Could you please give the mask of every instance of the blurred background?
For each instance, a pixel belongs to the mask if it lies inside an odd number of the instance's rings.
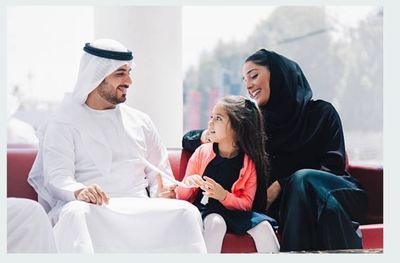
[[[54,111],[62,99],[64,92],[73,91],[83,44],[97,38],[115,38],[133,51],[136,66],[133,70],[133,85],[129,90],[127,104],[148,113],[155,123],[167,147],[181,147],[181,136],[187,131],[205,127],[212,107],[219,98],[228,94],[238,94],[247,95],[242,81],[241,68],[246,57],[261,48],[273,50],[298,62],[313,89],[314,99],[323,99],[332,103],[340,114],[345,131],[346,147],[351,163],[382,165],[383,143],[383,8],[378,6],[186,6],[179,7],[145,6],[64,6],[16,6],[7,8],[7,38],[8,144],[36,144],[34,132]]]
[[[227,94],[246,94],[241,74],[242,64],[248,56],[261,48],[273,50],[298,62],[309,82],[314,94],[314,99],[323,99],[332,103],[339,112],[344,126],[347,152],[351,161],[377,164],[382,163],[383,127],[383,8],[370,6],[316,7],[311,6],[299,7],[286,6],[271,7],[183,7],[183,51],[185,75],[183,84],[184,104],[184,131],[206,126],[212,108],[218,98]]]

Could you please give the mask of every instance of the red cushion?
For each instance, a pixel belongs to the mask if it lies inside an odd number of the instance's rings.
[[[222,249],[221,253],[255,253],[257,252],[254,241],[251,236],[247,234],[245,235],[238,235],[231,233],[227,233],[224,238],[223,243]]]
[[[373,224],[369,225],[361,225],[360,228],[362,235],[363,248],[366,249],[383,249],[383,224]]]
[[[359,223],[364,224],[368,224],[383,223],[383,167],[371,167],[349,164],[349,170],[350,174],[358,180],[361,184],[367,193],[368,197],[368,210],[365,221]]]
[[[7,151],[7,197],[15,197],[26,198],[30,199],[37,200],[37,194],[33,188],[28,184],[27,179],[28,175],[33,163],[36,156],[37,150],[34,148],[11,148],[13,149],[8,148]]]

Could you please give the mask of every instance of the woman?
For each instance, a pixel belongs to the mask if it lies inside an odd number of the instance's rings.
[[[263,113],[267,138],[266,150],[269,155],[271,164],[270,181],[267,191],[267,204],[268,214],[279,221],[279,230],[281,234],[281,251],[317,250],[336,249],[362,248],[361,238],[357,233],[357,224],[363,217],[367,209],[367,197],[358,182],[345,172],[345,147],[342,127],[339,115],[330,103],[320,100],[312,100],[312,91],[302,71],[296,62],[276,53],[262,49],[247,58],[243,67],[243,77],[249,96],[255,100]],[[202,142],[207,142],[207,130],[197,130],[186,133],[183,139],[183,148],[193,150]]]

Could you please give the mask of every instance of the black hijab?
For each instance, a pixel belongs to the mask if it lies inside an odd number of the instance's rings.
[[[273,153],[277,150],[281,152],[286,151],[290,152],[300,148],[312,138],[313,133],[306,129],[308,111],[307,110],[307,104],[311,101],[312,95],[312,91],[305,76],[297,63],[285,57],[274,52],[261,49],[246,59],[246,62],[250,61],[258,65],[267,67],[270,72],[270,97],[268,103],[260,107],[265,119],[265,128],[268,138],[267,145],[269,152]]]

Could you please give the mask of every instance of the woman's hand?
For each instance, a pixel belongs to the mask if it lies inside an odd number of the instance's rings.
[[[109,198],[105,192],[98,186],[98,185],[94,184],[92,185],[87,187],[76,191],[74,193],[76,199],[82,201],[94,204],[100,205],[104,204],[108,204]]]
[[[279,195],[281,191],[281,187],[278,181],[275,181],[268,187],[267,192],[267,211],[270,206],[276,199]]]
[[[187,185],[197,187],[195,188],[203,187],[205,183],[205,182],[201,176],[197,174],[193,174],[195,175],[188,176],[183,179],[183,183]]]
[[[203,188],[201,188],[205,191],[204,195],[215,199],[219,201],[223,201],[226,198],[228,191],[223,188],[222,186],[212,179],[206,176],[204,178],[206,182]]]
[[[176,195],[175,188],[178,186],[174,185],[169,186],[163,187],[162,191],[160,192],[158,196],[162,198],[165,198],[176,199]]]
[[[210,139],[209,137],[209,133],[208,129],[205,129],[202,133],[200,138],[201,144],[207,143],[212,141]]]

